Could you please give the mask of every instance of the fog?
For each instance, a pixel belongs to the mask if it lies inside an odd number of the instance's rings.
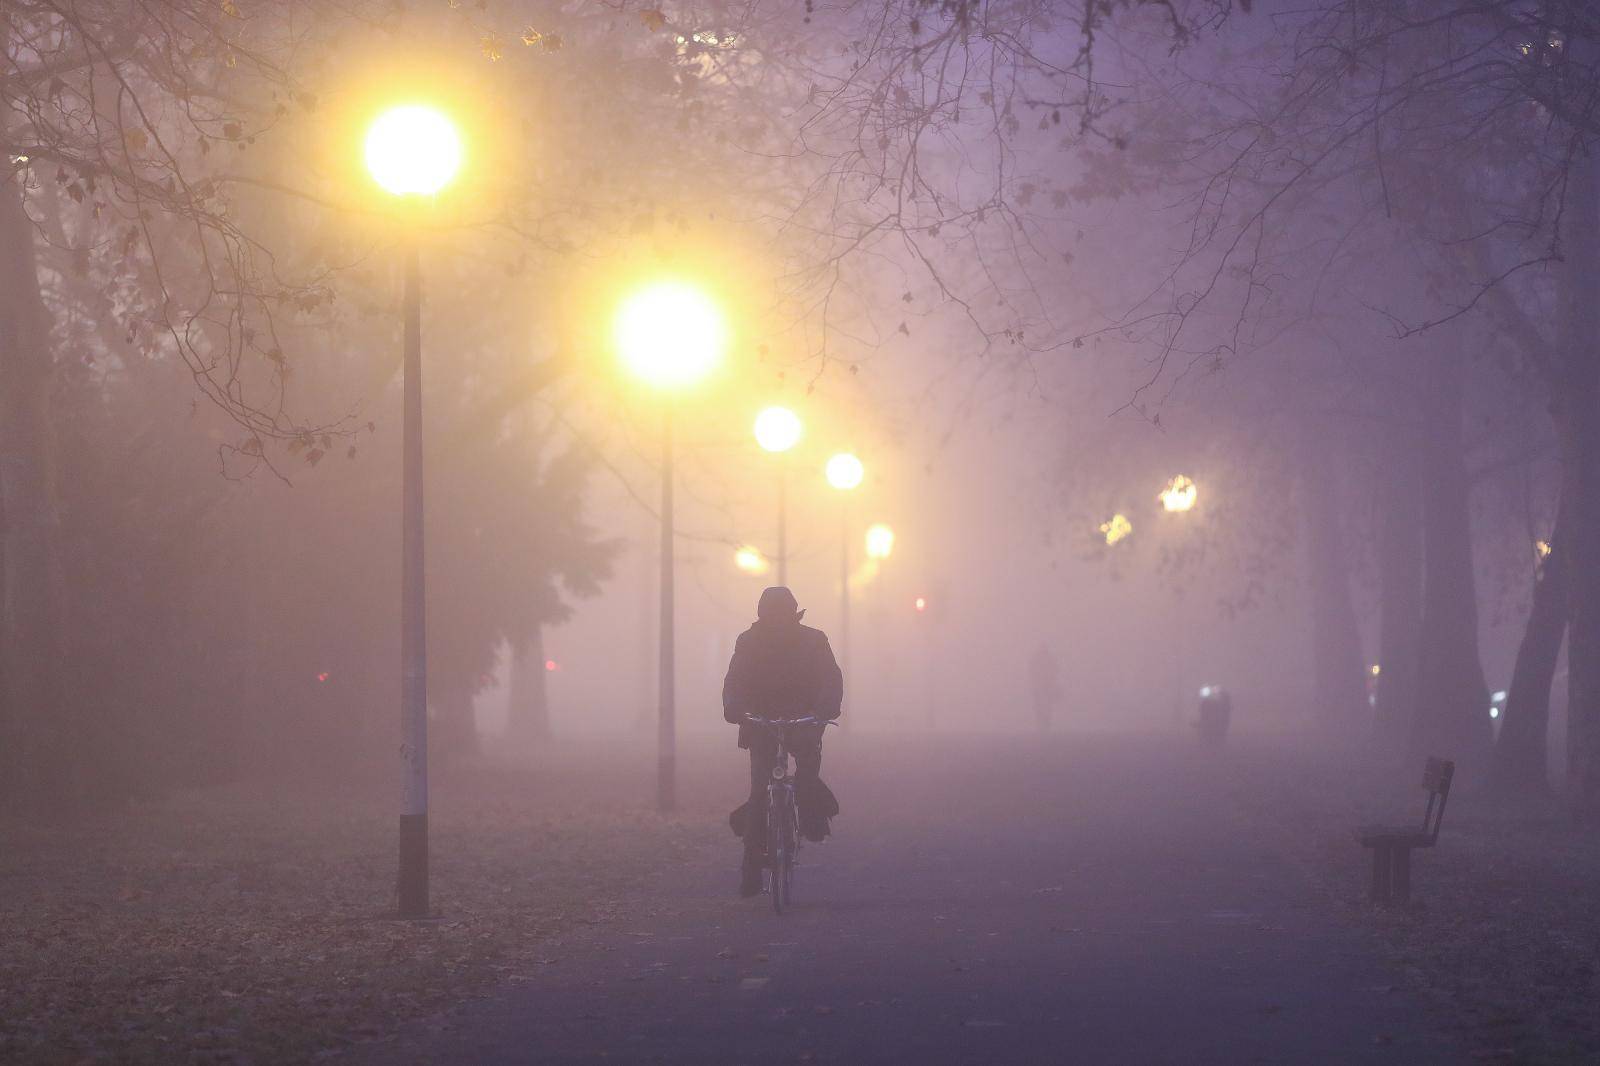
[[[1600,1051],[1592,1000],[1600,767],[1600,24],[1584,3],[919,0],[588,2],[0,2],[0,1062],[749,1061],[897,1062],[1591,1061]],[[774,408],[796,440],[757,431]]]

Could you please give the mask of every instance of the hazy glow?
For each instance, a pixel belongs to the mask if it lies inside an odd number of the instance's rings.
[[[865,550],[869,559],[878,560],[887,559],[892,552],[895,539],[895,535],[891,527],[885,524],[877,523],[868,528],[865,535]]]
[[[728,332],[722,314],[710,297],[692,285],[670,281],[653,283],[630,296],[619,308],[614,323],[614,340],[623,362],[634,375],[656,387],[677,388],[693,384],[712,370],[721,359],[728,342]]]
[[[1114,545],[1131,534],[1133,528],[1129,519],[1121,513],[1115,513],[1111,519],[1099,526],[1099,531],[1104,536],[1106,545]]]
[[[914,601],[914,607],[917,612],[925,612],[927,605],[927,601],[924,597],[918,596]]]
[[[1548,541],[1541,540],[1537,540],[1535,547],[1537,557],[1541,559],[1548,557],[1551,552],[1551,546]]]
[[[864,477],[864,467],[860,459],[850,453],[838,453],[829,459],[825,468],[826,479],[831,486],[837,489],[846,491],[855,489],[860,485]]]
[[[1373,664],[1370,668],[1370,675],[1375,678],[1380,676],[1381,668],[1379,664]]]
[[[428,105],[409,104],[393,107],[379,115],[369,127],[365,140],[365,163],[375,181],[393,195],[434,195],[446,186],[458,172],[462,158],[462,144],[456,127],[444,113]]]
[[[553,672],[559,670],[559,665],[554,659],[546,659],[544,666],[546,671]]]
[[[802,436],[802,425],[798,416],[789,409],[779,406],[772,406],[764,409],[757,414],[753,427],[754,435],[760,447],[769,452],[780,453],[788,451],[796,445]]]
[[[734,560],[737,568],[745,573],[756,575],[767,573],[771,567],[768,561],[756,548],[748,546],[742,546],[735,553]]]
[[[1168,512],[1187,512],[1193,508],[1197,499],[1197,487],[1191,479],[1183,475],[1178,475],[1172,479],[1158,497],[1164,509]]]

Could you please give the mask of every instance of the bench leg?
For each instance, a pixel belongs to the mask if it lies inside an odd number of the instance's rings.
[[[1389,899],[1391,887],[1392,849],[1386,844],[1378,844],[1373,847],[1373,867],[1370,898],[1375,902],[1382,902]]]
[[[1402,846],[1395,849],[1393,860],[1393,895],[1396,900],[1403,903],[1409,901],[1410,889],[1410,848]]]

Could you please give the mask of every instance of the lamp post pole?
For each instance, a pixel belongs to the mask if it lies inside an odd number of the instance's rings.
[[[424,489],[420,319],[422,294],[418,230],[407,232],[403,255],[402,466],[400,607],[401,611],[401,799],[397,885],[398,912],[402,918],[422,918],[430,914],[428,815],[426,650],[424,551]],[[410,201],[413,210],[420,209],[455,177],[462,155],[460,136],[449,116],[426,104],[401,104],[379,114],[367,130],[364,147],[366,166],[376,183],[393,196]]]
[[[418,246],[413,238],[405,248],[404,301],[401,618],[401,722],[402,800],[399,831],[398,899],[400,916],[413,919],[429,914],[429,871],[423,482],[423,448],[420,321],[421,281]]]
[[[669,403],[663,415],[661,520],[660,541],[661,592],[659,630],[659,670],[658,769],[657,807],[663,813],[673,811],[675,804],[675,751],[674,530],[674,450],[672,409]]]

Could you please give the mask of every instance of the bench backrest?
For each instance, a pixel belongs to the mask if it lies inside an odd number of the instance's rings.
[[[1456,765],[1452,761],[1429,756],[1426,762],[1422,784],[1428,793],[1428,800],[1424,815],[1422,828],[1432,844],[1437,840]]]

